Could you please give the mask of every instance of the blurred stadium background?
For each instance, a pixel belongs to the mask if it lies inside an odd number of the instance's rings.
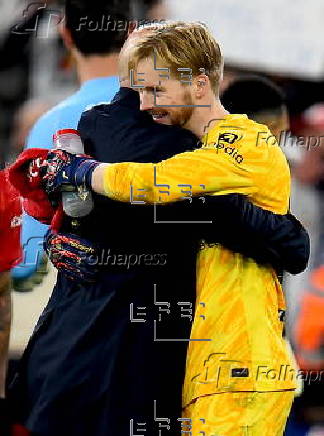
[[[247,0],[240,2],[233,0],[161,0],[157,0],[151,19],[171,18],[202,21],[208,24],[222,45],[226,64],[223,89],[236,78],[255,72],[271,79],[280,86],[286,95],[290,118],[292,135],[298,135],[324,137],[324,36],[323,32],[324,4],[321,0],[271,0]],[[13,161],[23,148],[30,128],[40,115],[77,89],[78,85],[72,58],[62,45],[57,28],[62,18],[62,2],[50,1],[27,2],[22,0],[1,0],[0,8],[0,167]],[[312,262],[318,262],[324,223],[324,217],[319,209],[323,203],[324,155],[322,139],[317,147],[307,148],[306,144],[296,143],[281,144],[291,164],[293,183],[291,210],[302,222],[311,234],[312,248]],[[40,285],[35,285],[30,293],[14,293],[14,316],[10,352],[13,360],[21,354],[36,321],[49,296],[55,277],[55,272],[49,266],[49,273]],[[318,380],[309,385],[305,384],[305,392],[296,400],[286,435],[302,435],[315,436],[324,435],[324,382]],[[294,331],[303,303],[303,298],[309,277],[310,267],[306,272],[296,277],[290,276],[284,280],[289,309],[287,332],[294,346]],[[324,368],[324,329],[320,329],[324,321],[319,319],[314,322],[320,339],[318,350],[320,359],[318,368]],[[134,16],[140,17],[144,0],[134,0]]]

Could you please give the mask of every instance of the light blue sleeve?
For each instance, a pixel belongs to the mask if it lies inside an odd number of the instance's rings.
[[[44,236],[49,226],[40,223],[26,214],[24,214],[23,219],[21,241],[23,249],[23,261],[12,270],[12,277],[15,279],[27,279],[35,273],[40,262],[43,252],[43,242]],[[37,121],[29,135],[27,142],[26,148],[52,148],[53,122],[52,117],[45,115]]]
[[[51,111],[42,117],[36,122],[28,136],[27,140],[26,149],[33,148],[45,148],[49,149],[53,148],[53,133],[55,133],[54,126],[54,120],[52,115],[51,117]]]

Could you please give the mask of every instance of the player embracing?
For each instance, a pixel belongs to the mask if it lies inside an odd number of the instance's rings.
[[[114,164],[103,164],[87,158],[68,156],[66,164],[58,168],[56,176],[48,175],[47,190],[50,194],[65,184],[84,185],[98,193],[125,202],[130,201],[130,186],[149,202],[171,202],[184,197],[183,187],[193,195],[222,195],[236,192],[248,196],[253,203],[278,214],[286,214],[289,208],[290,174],[287,162],[280,148],[268,128],[251,120],[245,115],[228,114],[219,101],[219,85],[222,75],[223,61],[219,46],[207,28],[199,23],[180,23],[172,28],[160,27],[138,41],[134,46],[129,66],[130,73],[135,79],[134,84],[140,92],[142,110],[149,111],[157,123],[181,125],[202,138],[202,147],[192,152],[183,153],[157,164],[122,163]],[[284,295],[276,273],[270,265],[261,265],[249,258],[229,250],[218,244],[203,244],[197,259],[197,301],[205,303],[197,305],[191,338],[200,340],[190,341],[183,394],[184,418],[188,418],[193,436],[199,434],[229,436],[248,435],[282,436],[294,395],[296,373],[282,336],[285,307]],[[189,77],[184,78],[189,69]]]

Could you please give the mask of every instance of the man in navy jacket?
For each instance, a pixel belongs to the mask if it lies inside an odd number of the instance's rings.
[[[11,389],[11,399],[19,404],[17,416],[36,436],[91,436],[143,434],[159,434],[159,428],[164,428],[170,436],[180,434],[181,392],[184,375],[186,352],[190,333],[192,312],[195,302],[195,261],[200,239],[222,244],[260,262],[271,263],[278,269],[298,273],[306,267],[309,253],[308,234],[292,215],[279,216],[252,205],[242,196],[235,194],[221,197],[195,198],[170,205],[153,207],[120,203],[95,195],[95,208],[89,216],[79,219],[65,218],[61,232],[73,241],[81,241],[104,254],[104,261],[82,267],[95,270],[91,281],[70,279],[62,267],[51,298],[40,319],[23,357],[21,368]],[[130,89],[122,87],[111,104],[98,106],[83,114],[78,127],[85,145],[86,152],[102,162],[136,161],[141,162],[157,162],[183,151],[191,150],[198,146],[197,139],[189,132],[178,127],[157,125],[148,114],[140,111],[138,94]],[[47,249],[51,255],[52,249],[50,234]],[[68,243],[62,257],[67,256]],[[137,262],[129,262],[130,256]]]

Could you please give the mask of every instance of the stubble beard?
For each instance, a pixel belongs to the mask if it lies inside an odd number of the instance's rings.
[[[195,109],[193,101],[190,92],[186,90],[184,93],[183,102],[183,107],[179,108],[178,108],[176,112],[172,113],[171,119],[172,125],[176,125],[181,127],[185,127],[188,123],[192,116]]]

